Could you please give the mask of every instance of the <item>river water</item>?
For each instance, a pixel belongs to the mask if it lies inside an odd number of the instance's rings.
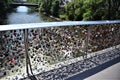
[[[50,18],[47,16],[43,15],[43,14],[36,11],[35,12],[31,6],[31,8],[29,7],[23,6],[19,6],[15,8],[14,8],[12,12],[8,13],[7,17],[6,24],[18,24],[31,23],[36,23],[45,22],[56,21],[54,19]]]

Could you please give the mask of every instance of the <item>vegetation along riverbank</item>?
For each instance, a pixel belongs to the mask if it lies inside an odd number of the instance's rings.
[[[9,0],[0,0],[0,24],[5,24],[3,22],[5,21],[2,19],[5,19],[6,15],[10,8],[10,3],[13,1]]]
[[[120,0],[27,0],[28,2],[37,3],[39,4],[39,11],[44,12],[47,14],[60,18],[64,20],[74,20],[78,21],[85,20],[109,20],[120,19]]]

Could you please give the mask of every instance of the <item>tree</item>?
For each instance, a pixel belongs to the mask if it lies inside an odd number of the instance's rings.
[[[120,0],[105,0],[107,6],[108,14],[108,19],[120,19]]]
[[[46,12],[47,14],[51,14],[58,17],[59,16],[61,18],[68,20],[80,20],[78,21],[85,20],[104,20],[109,19],[107,20],[116,19],[120,19],[120,0],[71,0],[71,2],[67,1],[66,3],[66,0],[28,0],[31,1],[38,1],[36,2],[40,3],[40,11]]]
[[[50,12],[53,0],[41,0],[40,3],[40,11],[45,12],[48,14],[51,14],[51,12]]]
[[[11,0],[0,0],[0,23],[1,25],[4,18],[5,17],[8,10],[10,6],[9,5],[11,2]]]
[[[75,14],[74,18],[75,22],[77,19],[78,21],[83,19],[82,13],[83,14],[85,10],[83,7],[84,3],[83,5],[83,0],[76,0],[74,5],[75,7],[75,12],[74,16]]]
[[[74,3],[73,2],[69,2],[65,8],[68,21],[69,20],[74,20],[75,11],[74,7]]]
[[[88,20],[92,20],[93,19],[92,12],[89,8],[86,12],[86,13],[83,14],[83,19],[84,21]]]
[[[54,0],[56,1],[53,1],[51,9],[51,14],[57,17],[58,17],[60,7],[59,4],[60,3],[59,0]]]

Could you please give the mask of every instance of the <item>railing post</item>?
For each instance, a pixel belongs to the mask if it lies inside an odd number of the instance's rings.
[[[85,57],[86,58],[87,58],[89,46],[90,34],[90,26],[87,26],[87,32],[86,39],[86,43],[85,47],[86,45]]]
[[[87,59],[88,49],[89,42],[90,36],[90,31],[89,26],[84,26],[87,27],[86,30],[85,34],[84,32],[85,40],[83,47],[84,54],[83,57],[85,59]]]
[[[119,29],[119,33],[118,36],[119,34],[118,38],[118,42],[120,45],[120,26],[118,24]],[[117,48],[120,49],[120,47]]]
[[[118,28],[118,32],[115,32],[116,29],[117,31],[116,27],[117,29],[117,26],[113,25],[114,29],[113,30],[113,36],[112,37],[114,41],[113,42],[113,46],[112,44],[113,49],[116,49],[117,45],[117,43],[119,40],[118,36],[119,38],[119,28]]]
[[[120,32],[120,26],[117,26],[117,24],[115,24],[116,26],[114,27],[118,27],[118,31],[116,35],[116,40],[115,44],[116,42],[115,49],[117,49],[117,47],[118,43],[119,44]]]
[[[25,50],[26,62],[26,69],[27,75],[30,79],[37,80],[32,71],[32,67],[29,56],[28,51],[29,46],[28,45],[28,29],[25,29],[24,32],[24,40]],[[30,69],[31,74],[30,76],[29,70]]]
[[[28,30],[26,28],[24,31],[24,41],[25,51],[26,63],[26,71],[28,76],[29,76],[29,72],[28,63],[28,57],[29,59],[28,52]]]

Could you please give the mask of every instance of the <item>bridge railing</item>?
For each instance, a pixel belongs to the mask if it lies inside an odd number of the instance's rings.
[[[11,6],[15,7],[16,6],[29,6],[38,7],[39,4],[35,3],[11,3]]]
[[[72,59],[79,57],[81,57],[84,59],[86,59],[90,53],[98,51],[111,47],[113,48],[117,48],[116,46],[120,44],[120,20],[115,20],[117,21],[78,21],[58,22],[52,22],[38,23],[22,24],[2,25],[0,27],[0,78],[2,78],[7,79],[11,77],[14,78],[22,78],[28,76],[29,76],[42,72],[46,71],[50,69],[49,66],[52,65]],[[19,77],[15,76],[19,75]]]

